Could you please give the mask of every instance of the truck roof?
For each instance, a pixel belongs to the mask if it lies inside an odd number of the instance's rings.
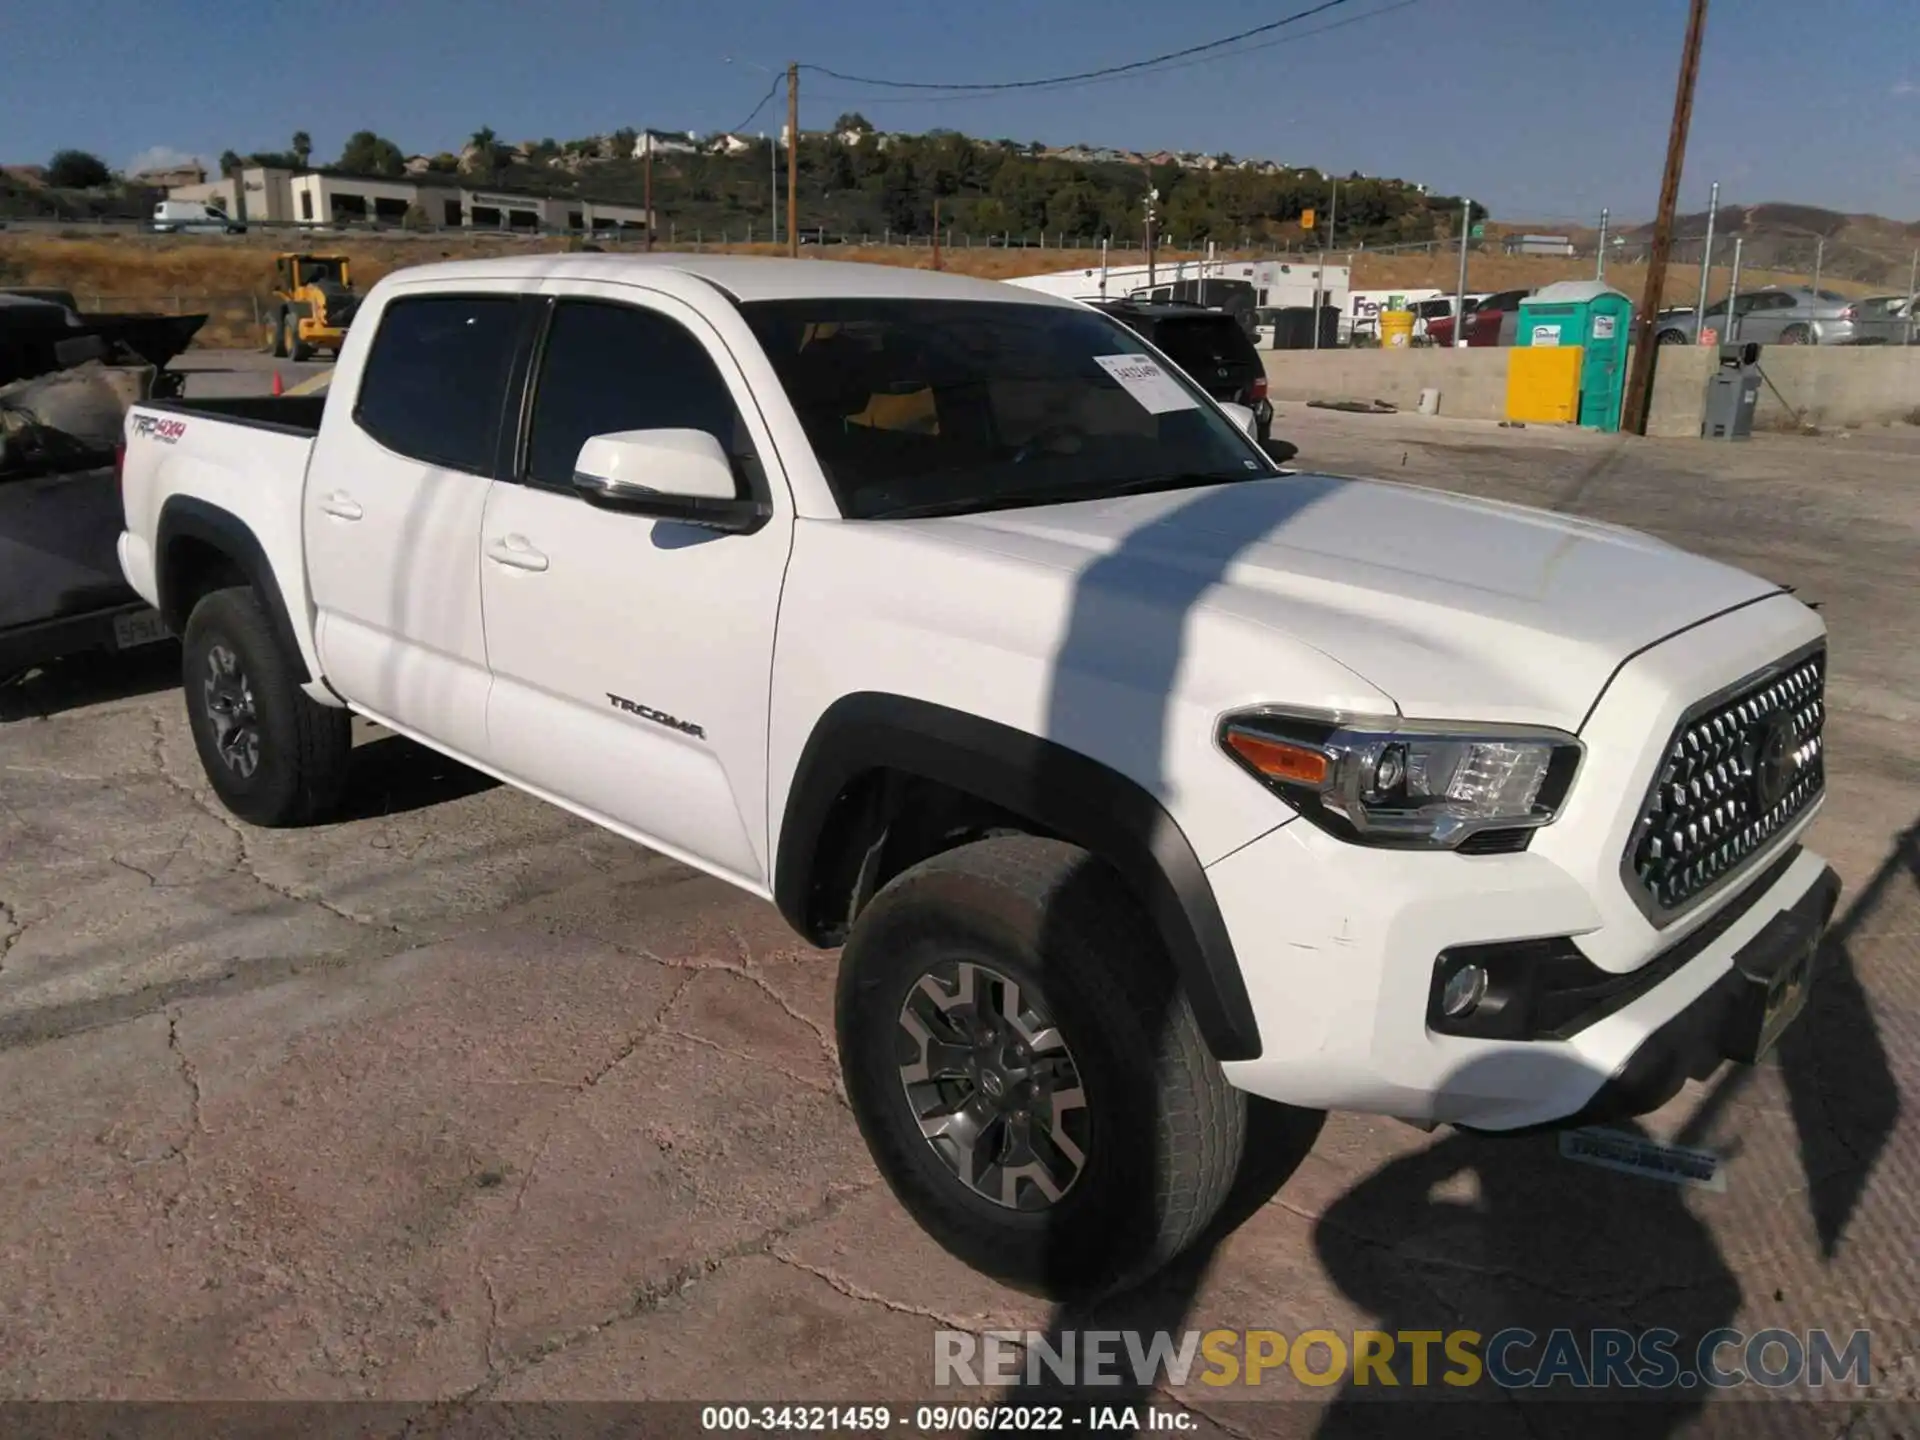
[[[390,279],[401,282],[568,278],[634,282],[665,272],[704,280],[741,302],[834,297],[965,300],[1064,305],[1071,302],[995,281],[889,265],[748,256],[673,253],[652,255],[590,254],[538,255],[436,263],[397,271]]]

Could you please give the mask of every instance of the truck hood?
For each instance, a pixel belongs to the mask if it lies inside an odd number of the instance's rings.
[[[1075,572],[1076,596],[1096,590],[1164,596],[1164,603],[1219,611],[1308,645],[1367,681],[1413,717],[1578,727],[1620,664],[1636,652],[1720,612],[1781,591],[1779,586],[1623,528],[1410,486],[1301,473],[1214,487],[900,523],[936,527],[945,541]]]

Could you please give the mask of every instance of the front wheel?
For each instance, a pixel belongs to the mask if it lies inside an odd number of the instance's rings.
[[[936,1241],[967,1264],[1013,1285],[1055,1298],[1089,1298],[1136,1284],[1180,1254],[1212,1221],[1232,1187],[1245,1143],[1246,1105],[1209,1052],[1168,958],[1120,877],[1090,853],[1061,842],[1017,835],[982,840],[931,858],[893,879],[863,912],[842,955],[835,1008],[843,1076],[855,1116],[880,1169],[902,1204]]]
[[[253,589],[237,587],[210,592],[196,604],[186,624],[182,644],[184,689],[190,727],[208,782],[225,807],[239,818],[263,827],[293,826],[315,819],[335,804],[343,788],[351,743],[348,711],[319,704],[303,693]]]
[[[1660,345],[1673,345],[1685,343],[1687,338],[1683,332],[1673,329],[1662,329],[1656,337],[1656,343]]]
[[[278,311],[266,324],[265,349],[272,358],[283,359],[287,357],[287,337],[288,317],[285,311]]]
[[[313,353],[312,348],[302,337],[300,331],[300,319],[296,316],[289,316],[287,324],[288,328],[288,358],[295,362],[303,362],[309,359]]]

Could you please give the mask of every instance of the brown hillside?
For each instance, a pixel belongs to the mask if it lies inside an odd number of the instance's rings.
[[[211,311],[202,342],[217,345],[252,343],[255,303],[271,290],[271,256],[287,243],[285,237],[259,236],[223,240],[135,235],[77,238],[43,235],[0,235],[0,284],[48,285],[70,289],[86,309]],[[562,250],[565,241],[434,235],[329,237],[323,248],[346,253],[362,289],[393,269],[436,260]],[[997,279],[1099,264],[1097,251],[962,248],[943,251],[942,266],[955,272]],[[1456,282],[1457,258],[1450,253],[1362,254],[1355,256],[1353,286],[1367,290],[1394,287],[1451,289]],[[1559,279],[1592,278],[1592,261],[1476,253],[1470,257],[1469,288],[1480,291],[1539,286]],[[928,248],[832,247],[802,253],[823,258],[928,267],[932,258]],[[1696,265],[1673,265],[1669,269],[1663,302],[1684,305],[1695,300],[1699,281]],[[1610,265],[1608,279],[1639,301],[1645,277],[1643,265]],[[1805,283],[1806,272],[1745,269],[1741,288],[1773,283]],[[1862,294],[1871,286],[1827,276],[1837,288]],[[1140,263],[1140,252],[1111,252],[1114,265]],[[1164,261],[1194,260],[1195,254],[1163,251]],[[1716,272],[1714,294],[1723,292],[1727,276],[1724,265]],[[778,254],[774,247],[755,246],[752,252]]]

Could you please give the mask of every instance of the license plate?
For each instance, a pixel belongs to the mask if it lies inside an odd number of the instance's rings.
[[[1806,1002],[1814,953],[1818,944],[1817,940],[1785,967],[1769,990],[1762,1016],[1756,1051],[1762,1058],[1772,1050],[1780,1037],[1799,1015]]]
[[[116,649],[124,650],[158,642],[168,638],[168,632],[158,611],[144,610],[114,617],[113,626]]]

